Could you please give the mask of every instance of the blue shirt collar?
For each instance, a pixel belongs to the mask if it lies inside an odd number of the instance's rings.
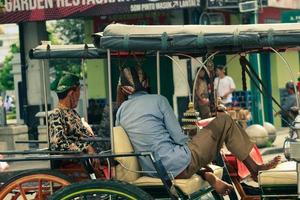
[[[149,94],[145,91],[138,91],[128,96],[128,99],[130,99],[140,96],[147,94]]]

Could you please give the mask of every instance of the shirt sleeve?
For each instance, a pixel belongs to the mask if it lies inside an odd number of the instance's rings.
[[[79,139],[83,138],[87,138],[92,137],[92,133],[89,132],[85,126],[84,126],[78,113],[74,110],[74,118],[77,119],[75,118],[79,119],[78,121],[75,120],[74,128],[76,132],[76,136],[79,138],[76,140],[74,140],[70,141],[69,150],[75,150],[79,151],[86,152],[87,149],[90,144],[91,146],[91,143],[89,142],[84,142],[81,140]],[[77,122],[79,123],[77,125],[76,121]],[[70,126],[72,126],[71,124]]]
[[[164,122],[167,130],[168,130],[169,133],[171,138],[173,139],[176,144],[183,145],[187,143],[188,139],[188,138],[183,132],[171,107],[167,99],[166,98],[161,96],[161,100],[159,106],[164,118]]]
[[[230,85],[230,89],[234,89],[235,91],[236,87],[235,84],[232,78],[230,77],[229,76]]]
[[[295,105],[296,99],[292,97],[294,96],[288,96],[284,102],[282,106],[282,109],[286,111],[290,110],[291,107]]]

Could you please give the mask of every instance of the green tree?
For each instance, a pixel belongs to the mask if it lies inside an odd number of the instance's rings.
[[[49,38],[52,44],[80,44],[84,43],[84,20],[78,19],[66,19],[62,20],[59,20],[53,23],[49,24],[47,28],[49,33]],[[74,73],[78,75],[80,75],[81,71],[81,59],[54,59],[50,60],[50,67],[54,67],[56,72],[56,76],[58,76],[64,71],[66,71]]]
[[[13,90],[14,88],[14,82],[13,75],[11,72],[13,67],[11,61],[13,58],[13,53],[17,53],[19,52],[19,48],[16,44],[12,44],[10,47],[10,54],[5,57],[2,68],[0,70],[0,91]]]
[[[84,41],[84,20],[78,19],[67,19],[65,20],[59,20],[55,25],[55,31],[60,34],[57,34],[60,40],[64,42],[64,44],[82,44]]]

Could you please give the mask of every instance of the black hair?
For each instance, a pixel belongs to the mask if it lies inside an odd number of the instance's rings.
[[[65,98],[66,98],[67,95],[69,91],[74,90],[76,89],[74,88],[77,88],[80,84],[79,83],[69,89],[63,92],[59,93],[57,93],[58,99],[61,100]]]
[[[69,88],[69,90],[59,93],[57,93],[58,99],[61,100],[65,98],[70,90]]]

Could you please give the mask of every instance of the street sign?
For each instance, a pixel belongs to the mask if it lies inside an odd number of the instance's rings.
[[[256,0],[254,1],[252,1],[239,3],[239,10],[241,13],[254,11],[258,10],[258,5]]]
[[[237,8],[238,6],[239,0],[207,0],[207,8],[215,9],[228,8]]]
[[[286,11],[282,12],[281,17],[281,22],[284,23],[299,23],[300,21],[300,10],[295,10],[293,11]]]
[[[52,20],[66,18],[84,17],[93,16],[105,16],[128,13],[152,11],[176,9],[193,8],[191,7],[199,8],[201,5],[201,0],[125,0],[78,0],[0,0],[0,24],[15,23],[33,21],[37,21]],[[1,7],[1,2],[4,2],[4,7]]]
[[[243,3],[251,1],[249,0],[207,0],[206,3],[208,9],[238,9],[239,7],[239,3]],[[259,7],[263,6],[267,6],[268,4],[268,0],[258,0],[258,3],[257,3]]]

